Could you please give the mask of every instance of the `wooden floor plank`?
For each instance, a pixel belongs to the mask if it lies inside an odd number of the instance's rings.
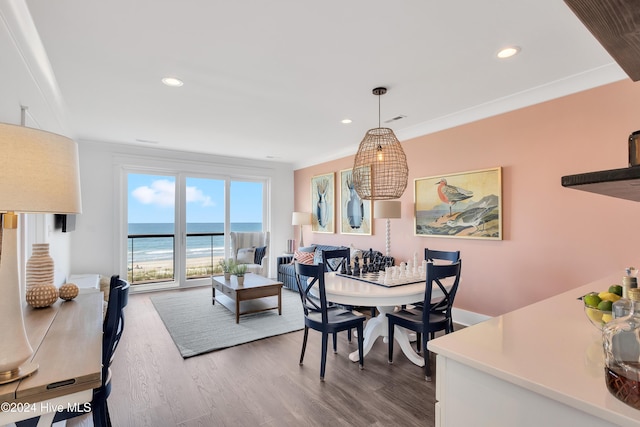
[[[365,369],[361,370],[347,358],[348,353],[357,349],[357,341],[347,342],[346,333],[339,334],[338,355],[329,351],[324,383],[319,380],[320,349],[320,334],[310,330],[304,365],[298,365],[303,333],[299,331],[265,339],[187,359],[182,358],[149,299],[150,294],[131,294],[126,311],[126,328],[112,366],[112,393],[108,400],[113,426],[256,426],[343,426],[426,426],[434,424],[435,379],[430,384],[424,380],[423,369],[410,363],[396,345],[393,365],[387,364],[387,344],[379,339],[365,359]],[[435,375],[435,357],[431,357],[432,369]]]

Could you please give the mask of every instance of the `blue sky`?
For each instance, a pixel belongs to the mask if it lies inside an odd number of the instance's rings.
[[[138,174],[128,174],[128,223],[174,223],[175,177],[169,176]],[[187,206],[187,222],[215,223],[224,221],[224,181],[220,180],[197,178],[187,178],[186,192]],[[262,192],[263,184],[259,182],[253,182],[231,181],[231,222],[262,222]]]

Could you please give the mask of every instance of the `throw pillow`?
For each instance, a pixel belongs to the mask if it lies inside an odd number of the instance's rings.
[[[264,247],[257,247],[255,250],[254,264],[256,264],[260,265],[262,262],[262,260],[266,254],[266,246],[262,246]]]
[[[314,252],[307,252],[295,251],[294,255],[293,262],[297,261],[302,264],[314,264]]]
[[[237,263],[244,264],[252,264],[254,263],[256,247],[252,247],[250,248],[243,248],[238,250],[237,257],[236,256]]]

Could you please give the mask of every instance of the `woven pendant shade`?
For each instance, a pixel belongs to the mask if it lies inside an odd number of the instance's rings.
[[[379,200],[396,199],[402,196],[407,186],[408,176],[408,167],[405,154],[400,143],[391,129],[378,127],[367,131],[364,138],[360,144],[355,158],[352,173],[355,190],[362,200]],[[383,88],[377,88],[372,92],[379,96],[387,91]]]

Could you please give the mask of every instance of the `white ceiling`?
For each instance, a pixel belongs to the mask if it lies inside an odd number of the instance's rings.
[[[314,2],[302,0],[26,0],[66,105],[66,118],[73,138],[169,148],[292,163],[297,168],[353,154],[367,129],[378,126],[378,100],[371,92],[375,86],[387,86],[389,91],[381,100],[382,121],[402,114],[407,117],[384,126],[392,127],[401,140],[618,80],[627,77],[561,0],[326,0]],[[506,45],[520,45],[520,55],[499,61],[494,54]],[[169,88],[160,83],[164,76],[176,76],[185,82],[181,88]],[[354,120],[350,125],[340,124],[343,117]]]

